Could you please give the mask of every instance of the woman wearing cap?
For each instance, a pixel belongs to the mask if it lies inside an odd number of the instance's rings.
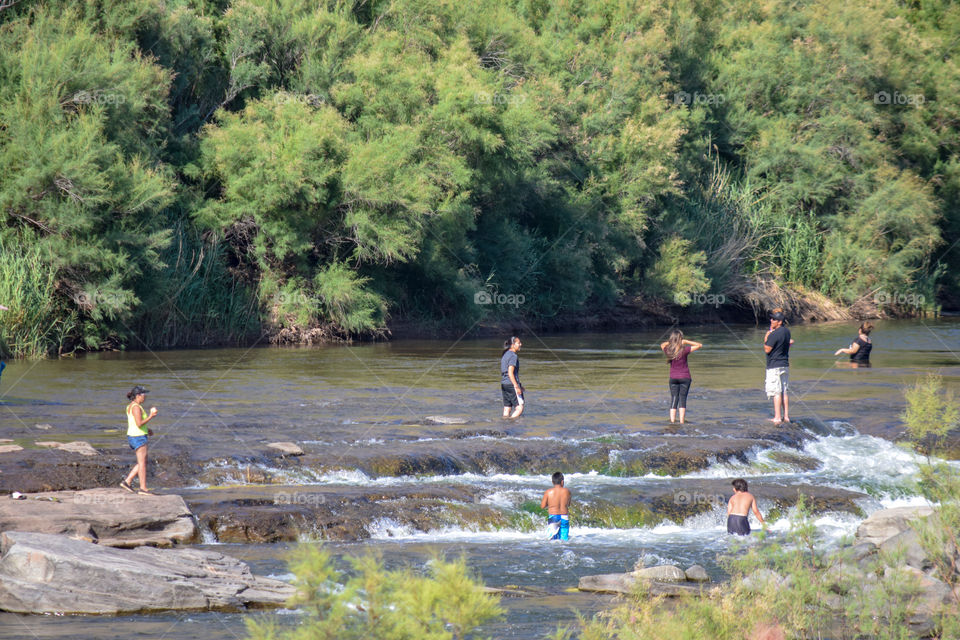
[[[129,445],[135,452],[137,461],[126,478],[120,484],[121,488],[134,493],[131,483],[135,477],[139,476],[139,494],[152,495],[152,491],[146,487],[147,437],[153,435],[152,431],[144,426],[158,414],[155,406],[151,408],[149,414],[145,416],[142,404],[148,391],[138,384],[127,394],[127,398],[132,401],[126,406],[126,413],[128,425],[127,436]]]

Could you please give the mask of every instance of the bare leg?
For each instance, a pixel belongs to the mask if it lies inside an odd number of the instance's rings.
[[[147,448],[147,444],[138,448],[136,451],[139,481],[139,488],[143,490],[147,490],[146,481]]]
[[[508,406],[504,406],[503,409],[503,418],[508,418],[510,415],[510,407]]]
[[[777,423],[782,422],[781,417],[781,409],[782,395],[778,394],[773,397],[774,417],[770,421]]]
[[[516,418],[520,416],[523,412],[524,408],[525,405],[520,404],[516,407],[513,412],[510,416],[510,418]]]
[[[669,412],[670,416],[670,421],[671,423],[675,423],[676,417],[676,409],[672,408],[671,408]]]
[[[138,461],[132,468],[125,480],[126,483],[129,484],[131,483],[134,477],[136,477],[139,471],[140,465],[139,461]],[[139,455],[136,457],[139,459]]]
[[[686,407],[682,407],[680,408],[679,409],[679,420],[680,424],[684,424],[685,420]]]
[[[790,422],[789,415],[789,409],[788,394],[784,391],[783,398],[783,422]]]

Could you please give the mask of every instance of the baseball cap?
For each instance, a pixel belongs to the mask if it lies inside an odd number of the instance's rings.
[[[769,318],[772,320],[782,321],[785,320],[785,316],[783,312],[780,311],[770,312]]]
[[[149,393],[149,391],[142,386],[138,385],[131,390],[131,395],[136,395]]]

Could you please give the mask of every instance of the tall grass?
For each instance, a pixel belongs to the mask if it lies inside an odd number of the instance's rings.
[[[55,270],[43,260],[40,247],[36,245],[27,245],[10,236],[0,236],[0,304],[9,307],[9,311],[0,311],[0,355],[7,357],[41,358],[51,353],[61,353],[77,324],[77,313],[62,307],[57,298],[57,280]]]
[[[181,224],[175,226],[174,241],[163,257],[166,267],[145,281],[138,293],[142,303],[137,309],[135,319],[127,329],[133,334],[129,343],[134,348],[152,347],[161,348],[241,343],[258,334],[260,327],[260,310],[254,287],[246,284],[228,270],[221,243],[205,241],[198,232]]]

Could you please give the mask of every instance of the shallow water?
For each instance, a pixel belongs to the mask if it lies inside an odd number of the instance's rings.
[[[666,364],[658,348],[665,331],[639,333],[524,336],[520,373],[527,391],[527,413],[512,424],[499,418],[498,340],[405,341],[344,347],[231,349],[97,354],[60,361],[10,362],[0,381],[0,436],[31,448],[36,440],[87,440],[97,447],[123,446],[125,392],[136,382],[151,389],[146,405],[160,407],[152,451],[184,444],[197,459],[258,453],[268,441],[296,441],[304,447],[333,445],[345,451],[426,439],[442,447],[457,430],[500,431],[515,443],[541,438],[569,441],[640,432],[661,433],[667,414]],[[823,463],[817,471],[802,471],[771,459],[771,451],[755,451],[748,460],[713,464],[687,478],[748,478],[764,511],[763,482],[795,482],[863,491],[863,511],[918,500],[912,481],[917,457],[890,442],[901,432],[902,387],[929,370],[941,373],[949,387],[960,389],[960,320],[880,322],[874,332],[873,368],[854,370],[837,364],[832,351],[850,343],[857,333],[854,323],[794,327],[791,360],[791,417],[829,425],[831,434],[811,439],[800,453]],[[506,598],[507,618],[486,631],[497,638],[540,638],[560,623],[574,622],[573,606],[588,613],[606,606],[607,598],[563,593],[582,575],[625,571],[643,556],[647,563],[703,564],[714,577],[723,575],[716,558],[731,545],[723,529],[723,496],[687,496],[683,499],[717,501],[714,509],[682,523],[630,529],[573,528],[568,545],[549,544],[540,531],[472,531],[456,527],[421,533],[384,519],[367,524],[374,538],[360,543],[327,543],[338,555],[377,550],[389,565],[423,565],[434,551],[464,555],[490,586],[527,585],[548,589],[542,598]],[[689,359],[694,381],[688,403],[690,424],[707,440],[718,425],[737,427],[769,418],[772,408],[763,393],[762,328],[718,326],[687,329],[687,336],[706,345]],[[24,616],[0,614],[0,638],[243,638],[243,614],[179,614],[117,618]],[[312,486],[438,484],[480,487],[481,502],[510,510],[536,499],[549,484],[548,476],[496,473],[378,479],[356,471],[291,475],[286,481]],[[620,502],[653,488],[675,487],[681,500],[685,479],[567,474],[575,500]],[[257,572],[284,577],[286,544],[226,545],[215,547],[249,561]],[[827,545],[856,530],[858,517],[841,513],[821,515],[817,523]],[[440,425],[424,420],[428,416],[454,417],[465,424]],[[286,613],[279,619],[296,625],[297,614]]]

